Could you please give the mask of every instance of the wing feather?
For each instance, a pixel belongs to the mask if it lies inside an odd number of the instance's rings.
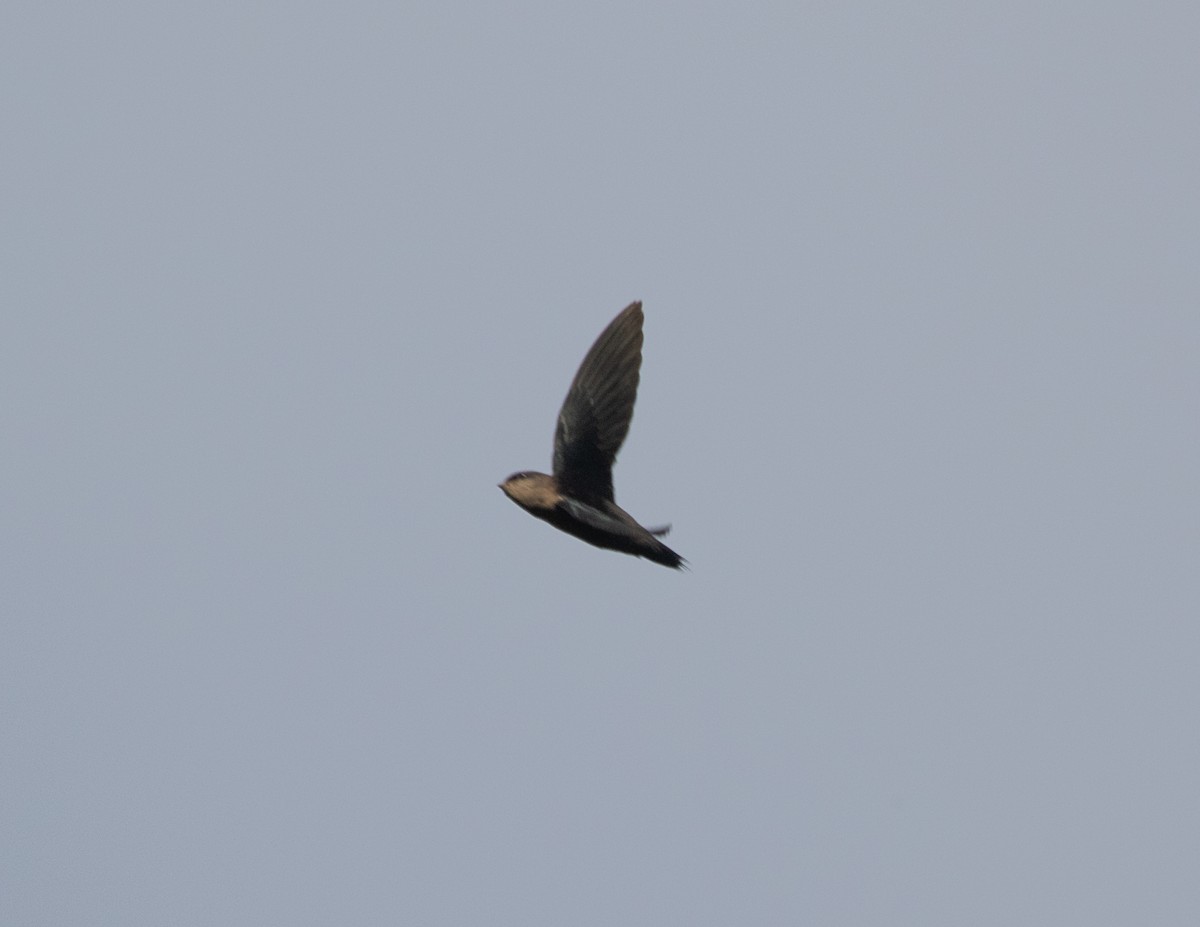
[[[553,471],[563,492],[589,502],[613,501],[612,466],[629,430],[640,376],[643,314],[640,302],[633,302],[617,315],[601,334],[586,355],[573,381],[560,411],[555,432]]]

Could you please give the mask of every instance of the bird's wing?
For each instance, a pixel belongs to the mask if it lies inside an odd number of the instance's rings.
[[[611,508],[616,511],[604,511],[570,497],[563,497],[557,503],[558,508],[568,513],[577,521],[611,535],[618,535],[637,540],[648,539],[647,531],[630,516],[614,504]]]
[[[640,302],[634,302],[624,309],[603,331],[585,357],[573,381],[559,414],[554,441],[553,472],[563,493],[590,502],[613,501],[612,465],[629,429],[636,397],[641,361],[643,315]]]

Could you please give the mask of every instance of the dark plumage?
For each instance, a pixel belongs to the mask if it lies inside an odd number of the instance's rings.
[[[657,538],[670,528],[646,529],[615,503],[611,468],[629,429],[638,388],[641,359],[643,313],[640,302],[631,303],[608,325],[585,356],[559,413],[555,434],[552,475],[526,471],[513,474],[500,487],[510,499],[535,516],[591,544],[642,557],[675,569],[686,561]]]

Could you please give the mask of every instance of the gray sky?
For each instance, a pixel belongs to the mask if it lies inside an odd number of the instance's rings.
[[[830,925],[1195,924],[1200,916],[1200,362],[1200,15],[1194,3],[796,4],[115,4],[10,4],[0,34],[4,142],[0,150],[3,645],[0,658],[0,923],[16,925]],[[670,521],[687,575],[587,546],[525,516],[495,486],[513,470],[548,468],[555,413],[579,361],[608,320],[632,298],[645,300],[646,340],[640,402],[615,474],[619,502],[647,525]]]

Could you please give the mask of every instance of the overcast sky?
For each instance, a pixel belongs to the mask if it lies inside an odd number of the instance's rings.
[[[1195,3],[813,4],[137,3],[9,3],[0,27],[0,307],[0,923],[8,925],[548,925],[1195,925],[1200,919],[1200,14]],[[495,486],[513,470],[549,468],[554,418],[579,361],[606,323],[633,298],[646,305],[644,365],[634,424],[615,471],[618,502],[646,525],[668,522],[690,574],[588,546],[523,514]]]

